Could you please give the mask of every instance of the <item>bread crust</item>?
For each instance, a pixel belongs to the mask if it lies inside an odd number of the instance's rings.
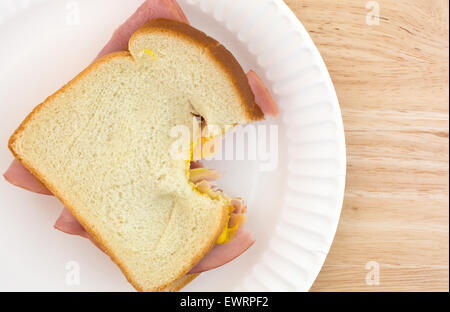
[[[239,92],[245,105],[244,110],[249,121],[254,121],[263,119],[264,115],[255,102],[255,97],[250,87],[245,73],[242,68],[232,54],[223,46],[215,40],[204,33],[186,24],[164,19],[157,19],[146,24],[131,37],[130,43],[138,33],[156,29],[163,29],[172,31],[184,35],[209,49],[212,56],[225,70]],[[18,138],[34,115],[44,108],[46,104],[59,94],[64,93],[66,89],[85,77],[89,73],[96,70],[100,65],[120,58],[124,58],[135,63],[135,59],[129,51],[122,51],[109,54],[101,58],[89,66],[72,80],[36,107],[33,110],[25,119],[10,138],[8,146],[14,157],[38,179],[48,189],[61,201],[92,237],[94,238],[113,261],[117,264],[133,287],[140,292],[148,291],[131,278],[131,274],[126,269],[123,263],[115,256],[113,251],[109,247],[107,241],[101,239],[99,234],[91,227],[87,223],[66,200],[64,195],[57,191],[57,187],[48,181],[41,172],[40,172],[18,154],[15,149],[15,143]],[[228,209],[224,206],[222,209],[222,217],[220,225],[217,229],[216,234],[212,237],[207,245],[191,263],[187,263],[182,271],[172,280],[165,284],[150,291],[163,291],[181,279],[182,282],[172,289],[179,290],[199,275],[190,275],[186,278],[183,277],[214,248],[217,239],[221,233],[226,223],[227,219]]]

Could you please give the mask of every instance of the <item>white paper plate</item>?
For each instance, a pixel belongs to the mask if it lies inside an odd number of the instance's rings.
[[[279,167],[275,172],[259,172],[257,161],[218,162],[213,165],[225,172],[221,184],[230,195],[245,197],[249,207],[248,226],[258,241],[249,251],[228,265],[202,275],[187,287],[185,291],[308,291],[319,273],[333,240],[339,219],[344,194],[346,165],[344,132],[338,101],[329,75],[320,55],[306,31],[282,0],[181,0],[181,4],[192,24],[216,38],[232,51],[246,70],[253,69],[260,75],[272,92],[282,112],[279,118],[264,123],[279,125]],[[0,0],[0,113],[2,117],[0,138],[0,169],[5,170],[12,159],[6,145],[10,135],[32,108],[72,78],[89,64],[109,38],[115,28],[134,12],[142,0],[88,0],[70,1],[52,0],[18,1]],[[0,290],[57,291],[129,291],[133,290],[116,266],[87,240],[55,231],[52,226],[63,206],[56,199],[26,192],[1,181],[0,189]],[[80,285],[66,284],[67,274],[74,268],[72,260],[79,265]]]

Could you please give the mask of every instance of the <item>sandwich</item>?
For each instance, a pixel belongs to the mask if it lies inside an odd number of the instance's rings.
[[[193,138],[196,131],[194,120],[200,121],[201,131],[211,125],[224,130],[220,133],[210,134],[206,141],[219,138],[231,126],[242,125],[261,120],[267,115],[276,115],[278,111],[267,90],[254,72],[246,74],[232,54],[221,44],[201,31],[190,26],[176,1],[150,0],[145,2],[127,22],[119,28],[94,63],[38,106],[30,113],[10,138],[9,147],[16,160],[5,175],[6,179],[14,184],[44,193],[55,195],[66,207],[54,226],[60,230],[89,238],[118,265],[130,283],[139,291],[178,291],[202,272],[218,267],[238,256],[251,246],[255,240],[243,229],[246,207],[242,199],[232,199],[213,185],[218,172],[201,166],[193,157],[198,146],[191,139],[184,157],[174,157],[173,147],[177,138],[170,134],[172,129],[182,126]]]

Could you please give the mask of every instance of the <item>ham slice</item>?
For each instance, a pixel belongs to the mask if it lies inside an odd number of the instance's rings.
[[[158,18],[166,18],[188,23],[188,21],[181,8],[175,0],[147,0],[125,23],[116,30],[113,36],[96,58],[97,59],[107,54],[123,50],[127,48],[128,41],[132,34],[148,21]],[[235,236],[229,243],[222,245],[218,245],[193,269],[191,273],[199,273],[216,268],[229,262],[240,255],[253,245],[254,241],[249,232],[242,228],[239,228]],[[4,174],[4,178],[12,184],[30,191],[47,195],[52,195],[25,167],[16,160],[14,160],[9,168]],[[272,116],[276,116],[279,112],[276,104],[262,81],[255,72],[251,71],[248,74],[249,83],[255,95],[255,101],[265,114]],[[98,245],[66,208],[54,225],[56,229],[70,234],[77,235],[88,238],[96,245]],[[201,166],[195,163],[192,168],[197,168]]]
[[[84,237],[88,239],[101,250],[103,251],[99,244],[94,240],[84,228],[71,213],[67,208],[64,208],[62,212],[57,220],[54,225],[54,228],[68,234]]]
[[[269,91],[260,78],[255,72],[251,70],[247,75],[249,82],[251,88],[255,96],[255,101],[259,107],[260,107],[264,114],[270,116],[275,117],[279,115],[279,109],[276,103],[272,97]]]
[[[36,193],[47,195],[54,195],[37,179],[18,161],[14,159],[7,171],[3,175],[6,181],[14,185]]]
[[[231,241],[226,244],[222,245],[216,245],[213,250],[204,257],[201,262],[194,267],[189,273],[192,274],[196,273],[200,273],[217,268],[226,264],[230,262],[239,256],[243,253],[254,244],[255,241],[252,236],[250,232],[240,227]]]

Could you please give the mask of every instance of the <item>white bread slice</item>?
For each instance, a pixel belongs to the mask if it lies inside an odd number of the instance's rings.
[[[213,247],[226,222],[228,203],[222,198],[214,200],[198,191],[189,181],[189,161],[175,160],[170,156],[170,147],[176,139],[169,136],[172,126],[184,125],[192,128],[192,113],[200,114],[208,123],[221,126],[243,124],[264,118],[258,108],[244,72],[232,55],[216,41],[188,25],[168,20],[154,20],[135,33],[129,42],[129,50],[108,55],[93,64],[34,110],[11,137],[9,146],[14,156],[56,195],[118,265],[135,288],[140,291],[164,291],[166,287],[176,289],[189,281],[190,277],[184,277]]]

